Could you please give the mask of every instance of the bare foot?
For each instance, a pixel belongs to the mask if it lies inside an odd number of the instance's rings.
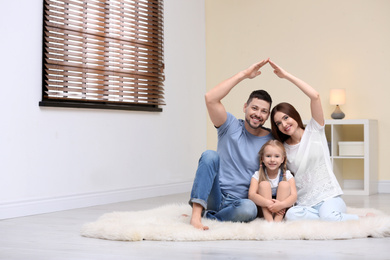
[[[204,226],[201,222],[201,219],[192,217],[190,223],[192,226],[198,229],[205,230],[209,230],[209,227],[208,226]]]
[[[201,221],[202,217],[202,212],[203,208],[200,204],[196,203],[193,203],[192,210],[192,214],[190,224],[194,227],[198,229],[204,230],[208,230],[210,228],[208,227],[203,225]]]

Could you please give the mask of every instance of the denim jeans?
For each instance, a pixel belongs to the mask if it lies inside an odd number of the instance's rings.
[[[311,220],[339,221],[353,220],[357,220],[359,217],[356,215],[346,214],[346,205],[343,199],[339,196],[332,198],[322,202],[312,207],[296,206],[292,207],[286,212],[285,219],[288,220],[304,220],[302,219]]]
[[[202,155],[199,161],[198,167],[192,189],[189,204],[197,203],[201,205],[204,209],[203,217],[210,219],[215,219],[221,221],[244,222],[249,222],[256,218],[257,214],[257,208],[254,202],[248,199],[242,199],[222,192],[219,183],[219,168],[220,160],[217,152],[210,150],[206,150]]]

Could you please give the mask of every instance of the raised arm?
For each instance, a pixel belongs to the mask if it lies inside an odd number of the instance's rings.
[[[287,72],[273,62],[269,60],[270,65],[271,65],[274,70],[274,72],[278,77],[289,80],[291,82],[297,86],[300,90],[310,98],[311,102],[310,107],[311,105],[311,114],[315,121],[317,121],[320,125],[324,125],[325,122],[319,93],[312,87],[308,84],[300,79]]]
[[[248,68],[236,74],[230,78],[225,80],[206,93],[205,98],[206,104],[210,118],[214,125],[214,126],[218,127],[222,125],[226,120],[227,116],[225,108],[221,102],[222,99],[229,94],[230,91],[240,82],[245,79],[252,79],[256,77],[261,74],[260,68],[268,62],[268,58],[252,65]]]

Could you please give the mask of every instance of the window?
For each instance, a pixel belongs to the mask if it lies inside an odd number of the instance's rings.
[[[43,27],[43,72],[42,99],[39,106],[50,106],[117,109],[152,111],[162,111],[161,106],[165,105],[163,84],[164,79],[163,26],[163,0],[44,0]]]

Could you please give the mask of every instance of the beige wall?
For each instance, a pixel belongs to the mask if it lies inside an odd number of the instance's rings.
[[[378,120],[378,128],[379,180],[390,180],[390,173],[387,161],[390,156],[390,140],[388,136],[390,129],[389,110],[386,105],[390,103],[390,80],[389,76],[390,64],[390,0],[321,0],[317,1],[307,0],[282,0],[276,1],[254,0],[206,0],[207,90],[237,72],[262,59],[269,57],[285,69],[308,82],[320,92],[326,118],[330,118],[334,107],[329,104],[329,89],[334,88],[346,88],[347,103],[341,107],[347,118],[354,119],[366,118]],[[244,81],[234,89],[223,101],[227,109],[239,118],[243,116],[242,107],[252,89],[265,88],[272,96],[275,104],[284,101],[291,102],[300,112],[303,119],[310,118],[309,99],[293,85],[276,77],[270,67],[266,67],[258,78]],[[217,138],[215,129],[208,120],[207,143],[209,149],[216,149]]]

